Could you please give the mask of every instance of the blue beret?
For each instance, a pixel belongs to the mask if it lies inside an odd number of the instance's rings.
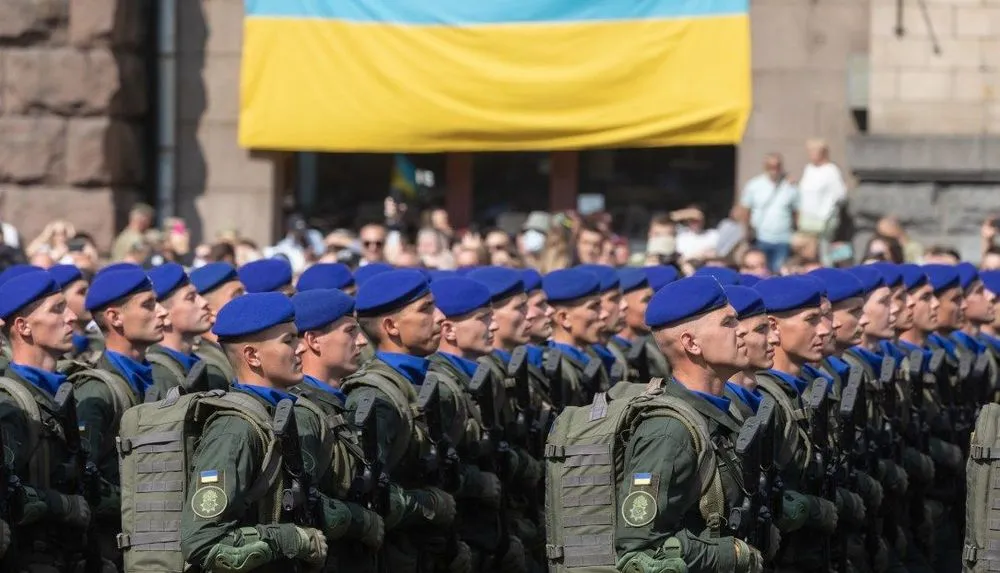
[[[131,294],[144,291],[152,291],[152,284],[144,271],[139,268],[135,268],[97,274],[90,287],[85,300],[85,310],[92,311],[100,309]]]
[[[864,296],[865,292],[864,286],[859,279],[849,272],[840,269],[824,268],[811,271],[808,275],[817,279],[824,284],[828,299],[829,299],[832,305],[853,297],[860,297]]]
[[[724,286],[739,285],[739,273],[726,267],[710,266],[703,266],[694,273],[694,276],[709,276],[715,278],[718,282]]]
[[[960,276],[956,267],[950,265],[936,264],[923,265],[923,269],[928,278],[929,283],[932,285],[935,293],[940,293],[951,288],[960,287]]]
[[[373,277],[377,275],[385,272],[394,270],[393,266],[386,263],[371,263],[357,269],[354,274],[355,282],[359,287]]]
[[[401,269],[379,273],[360,284],[356,299],[356,311],[359,316],[378,316],[399,309],[429,293],[429,283],[422,272],[411,269]]]
[[[968,289],[975,280],[979,278],[979,273],[977,268],[973,264],[966,262],[961,262],[956,266],[960,279],[960,283],[963,289]]]
[[[476,265],[478,266],[470,266],[460,267],[455,270],[456,274],[460,276],[467,276],[469,273],[484,267]]]
[[[239,278],[248,293],[273,292],[292,283],[292,269],[290,264],[286,259],[272,258],[253,261],[242,266],[238,271]]]
[[[684,278],[673,282],[658,290],[650,301],[645,314],[645,321],[650,328],[657,329],[681,322],[698,315],[724,307],[728,302],[723,288],[715,278],[702,276]]]
[[[61,289],[52,276],[47,271],[34,271],[12,278],[0,286],[0,319],[6,320],[19,310],[36,301],[53,294],[59,293]]]
[[[542,289],[542,276],[536,269],[528,268],[521,271],[522,277],[522,281],[524,284],[525,292],[529,293],[538,290]]]
[[[488,306],[491,300],[489,287],[480,282],[466,277],[443,278],[432,283],[430,289],[434,296],[437,308],[448,318],[463,316],[475,310]]]
[[[641,268],[631,267],[618,270],[618,274],[622,291],[626,293],[649,286],[649,282],[645,272]]]
[[[52,266],[48,271],[62,290],[71,284],[83,278],[82,272],[75,265],[69,264]]]
[[[141,266],[133,263],[123,262],[116,262],[108,265],[98,270],[95,276],[99,276],[105,273],[126,270],[142,270]]]
[[[914,264],[901,264],[898,265],[904,286],[908,290],[912,290],[928,283],[928,279],[926,274],[921,266]]]
[[[650,287],[657,291],[664,286],[677,280],[681,276],[675,267],[668,265],[659,265],[644,268]]]
[[[788,276],[765,279],[761,281],[754,287],[761,296],[765,306],[770,313],[774,313],[806,308],[819,307],[822,295],[816,281],[799,276]]]
[[[431,281],[432,282],[448,278],[452,278],[459,277],[459,274],[455,271],[451,270],[429,269],[426,273]]]
[[[887,286],[887,283],[882,272],[870,265],[862,265],[860,266],[852,267],[844,270],[857,278],[862,284],[866,295],[883,286]]]
[[[741,286],[752,287],[754,286],[762,280],[761,277],[751,274],[743,273],[739,275],[739,283]]]
[[[157,300],[161,301],[168,297],[178,288],[190,282],[182,266],[176,263],[166,263],[152,269],[147,273],[149,278],[153,285],[153,289],[156,296]]]
[[[296,326],[300,333],[323,328],[341,318],[353,314],[355,303],[352,297],[337,289],[311,289],[299,292],[290,299],[294,309]]]
[[[299,292],[317,289],[343,289],[352,286],[355,280],[349,267],[342,263],[321,263],[313,265],[304,271],[297,282],[296,288]]]
[[[42,271],[45,270],[38,266],[23,264],[14,264],[4,270],[0,275],[0,285],[13,278],[32,272]]]
[[[600,283],[600,291],[603,293],[620,288],[620,280],[618,274],[615,269],[607,265],[591,264],[578,265],[576,268],[593,273],[598,276]]]
[[[220,338],[238,338],[262,331],[277,325],[292,321],[295,315],[295,309],[290,299],[282,293],[270,292],[248,294],[234,299],[225,304],[218,312],[212,332]]]
[[[600,279],[593,273],[574,268],[553,271],[543,278],[543,288],[551,304],[570,302],[589,296],[599,294],[600,290]]]
[[[876,262],[867,265],[876,269],[882,274],[886,286],[893,288],[904,285],[901,270],[897,264],[889,262]]]
[[[198,268],[191,271],[189,279],[196,289],[199,294],[205,294],[228,282],[240,280],[236,271],[232,265],[224,262],[213,262]]]
[[[989,270],[980,272],[980,277],[984,284],[986,289],[1000,296],[1000,270]]]
[[[466,277],[484,284],[490,291],[492,301],[497,302],[514,295],[525,293],[524,285],[521,272],[511,268],[488,266],[469,272]]]
[[[736,285],[723,286],[723,290],[729,302],[735,309],[740,320],[767,313],[763,300],[757,291],[748,287]]]
[[[822,280],[817,277],[813,276],[809,274],[803,275],[796,275],[805,279],[811,281],[819,292],[821,297],[829,299],[826,283]]]

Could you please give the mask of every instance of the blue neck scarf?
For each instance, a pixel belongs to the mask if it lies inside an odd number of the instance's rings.
[[[866,349],[860,346],[856,346],[851,349],[864,360],[874,369],[876,380],[879,376],[881,371],[882,356]]]
[[[509,363],[512,357],[512,353],[502,350],[498,349],[494,349],[493,354],[499,358],[505,366]]]
[[[629,340],[618,335],[614,335],[613,338],[614,339],[625,348],[627,349],[632,347],[633,343]]]
[[[148,362],[139,363],[131,358],[113,351],[106,351],[105,355],[109,361],[121,374],[126,379],[141,401],[144,399],[145,391],[153,384],[152,369]]]
[[[834,356],[827,357],[827,363],[841,381],[845,383],[849,375],[850,368],[850,364],[838,357]]]
[[[699,391],[689,390],[692,393],[704,399],[723,412],[728,413],[731,402],[730,402],[729,398],[722,396],[716,396]]]
[[[752,409],[753,412],[756,413],[763,398],[763,397],[758,390],[749,390],[737,384],[727,381],[725,384],[742,402]]]
[[[57,393],[59,386],[67,380],[66,376],[58,373],[50,372],[34,367],[11,362],[8,367],[22,378],[49,394],[52,398]]]
[[[995,337],[991,335],[983,333],[980,333],[979,337],[981,341],[991,346],[995,351],[1000,352],[1000,338]]]
[[[549,341],[549,347],[563,352],[584,365],[588,364],[590,360],[590,356],[583,351],[573,346],[566,344],[553,341]]]
[[[304,375],[304,381],[307,385],[324,392],[334,395],[339,400],[342,405],[346,403],[346,395],[338,388],[328,384],[314,377],[308,375]]]
[[[72,341],[74,352],[78,354],[85,352],[89,348],[90,344],[90,339],[86,335],[74,333],[72,335]]]
[[[783,372],[771,368],[768,372],[785,382],[793,388],[799,396],[808,388],[810,382]]]
[[[617,360],[615,356],[605,345],[595,344],[591,346],[601,360],[607,372],[610,372]]]
[[[529,344],[526,347],[528,362],[538,368],[543,368],[544,356],[544,349],[538,346]]]
[[[475,373],[478,367],[478,362],[472,361],[449,353],[441,352],[439,354],[446,359],[460,371],[466,373],[471,378]]]
[[[158,347],[182,365],[185,372],[189,372],[200,359],[198,356],[191,354],[185,354],[164,346]]]
[[[267,402],[272,406],[276,406],[283,399],[290,399],[294,402],[297,398],[289,393],[276,389],[253,385],[248,385],[236,382],[231,385],[232,389],[255,395],[261,398]]]
[[[820,378],[826,380],[827,384],[827,391],[828,393],[832,392],[834,380],[833,377],[819,369],[816,368],[811,365],[807,364],[803,366],[803,371],[804,377],[809,379],[810,381],[816,378]]]
[[[970,336],[964,332],[956,330],[951,336],[969,350],[973,351],[977,356],[986,350],[985,346],[981,342]]]
[[[883,340],[878,343],[882,354],[890,356],[893,358],[897,366],[906,355],[896,344],[889,340]]]
[[[386,352],[376,352],[376,357],[383,361],[413,384],[418,386],[422,384],[429,368],[429,361],[425,358],[418,357],[405,354]]]
[[[948,356],[953,359],[957,358],[956,353],[956,347],[954,342],[943,336],[937,333],[933,333],[929,335],[928,340],[935,343],[939,347],[943,348]]]

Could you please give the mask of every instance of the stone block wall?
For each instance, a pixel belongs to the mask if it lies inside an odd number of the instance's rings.
[[[872,133],[905,134],[1000,134],[1000,0],[925,0],[930,27],[925,20],[920,1],[903,2],[902,34],[897,33],[899,13],[896,0],[871,0],[871,41],[870,124]],[[939,44],[939,52],[935,52],[932,30]]]
[[[143,161],[143,121],[149,106],[144,52],[147,48],[141,3],[134,0],[1,0],[0,5],[0,191],[4,192],[0,216],[18,227],[25,241],[30,241],[51,220],[61,218],[72,222],[78,230],[92,233],[102,248],[108,248],[123,214],[136,199],[146,176]]]

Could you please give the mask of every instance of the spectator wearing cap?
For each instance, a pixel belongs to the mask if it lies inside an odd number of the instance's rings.
[[[601,330],[599,342],[591,346],[590,352],[597,355],[602,361],[606,372],[610,374],[617,364],[621,376],[629,380],[628,363],[625,354],[617,347],[609,344],[613,336],[621,330],[624,322],[624,314],[626,310],[619,277],[614,268],[606,265],[581,265],[576,268],[596,274],[600,282],[600,290],[601,310],[607,317]]]
[[[729,414],[730,402],[723,394],[725,381],[747,366],[745,331],[717,281],[708,277],[693,277],[679,280],[664,287],[653,296],[647,309],[646,320],[658,345],[673,365],[674,379],[662,385],[663,397],[685,405],[698,422],[705,424],[709,433],[727,443],[735,443],[741,424]],[[650,417],[637,423],[625,446],[624,472],[628,481],[616,486],[636,492],[632,478],[647,473],[658,478],[654,491],[658,494],[643,501],[655,504],[655,515],[674,516],[664,522],[664,528],[636,527],[633,510],[640,495],[633,494],[623,502],[621,511],[626,517],[619,527],[619,566],[622,570],[643,569],[642,560],[651,558],[648,552],[662,535],[687,539],[679,551],[679,559],[686,563],[716,564],[702,568],[747,571],[763,561],[759,551],[736,537],[688,525],[699,521],[701,493],[693,476],[698,464],[691,443],[690,423],[667,417]],[[740,495],[736,487],[724,486],[722,493],[726,507],[738,501]]]
[[[606,390],[610,385],[605,368],[598,361],[596,367],[591,367],[592,358],[587,349],[601,340],[601,332],[607,320],[607,314],[602,309],[600,297],[600,278],[593,273],[576,268],[553,271],[543,278],[543,286],[554,310],[553,320],[554,332],[549,344],[549,352],[558,352],[558,360],[552,360],[559,365],[555,372],[546,372],[553,386],[552,394],[557,407],[589,404],[595,393]]]
[[[292,283],[293,275],[292,268],[288,261],[280,258],[272,258],[254,261],[246,264],[238,269],[239,280],[244,286],[247,293],[280,292],[290,297],[295,294],[295,289]]]
[[[91,366],[96,362],[104,348],[104,341],[99,329],[92,321],[92,315],[86,308],[85,301],[90,282],[80,269],[73,265],[66,264],[53,266],[49,271],[56,281],[65,296],[69,308],[76,317],[73,326],[73,348],[65,357]]]
[[[725,396],[729,398],[734,407],[732,411],[743,422],[755,414],[764,397],[757,388],[756,372],[769,369],[773,366],[774,348],[779,342],[777,331],[771,328],[766,309],[759,294],[751,288],[735,285],[723,287],[727,299],[737,314],[737,318],[746,332],[744,339],[747,351],[748,365],[726,382]]]
[[[192,271],[189,278],[200,296],[207,301],[212,323],[223,306],[232,300],[246,293],[234,266],[224,262],[209,263]],[[213,332],[209,329],[199,337],[195,347],[195,353],[206,363],[206,368],[214,378],[221,378],[229,382],[235,380],[235,372]]]
[[[632,370],[630,381],[643,383],[654,377],[668,379],[670,375],[670,367],[666,358],[658,348],[650,335],[650,331],[645,322],[645,314],[654,291],[650,284],[644,269],[631,267],[618,270],[623,297],[624,310],[622,314],[623,318],[621,329],[613,336],[609,344],[615,346],[626,356]]]
[[[243,558],[232,539],[238,539],[244,526],[255,529],[269,543],[259,543],[254,550],[256,562],[273,571],[321,566],[326,560],[326,536],[335,537],[333,527],[347,529],[344,524],[324,523],[326,530],[322,532],[305,524],[278,523],[266,517],[265,503],[257,501],[235,502],[245,498],[244,484],[253,483],[265,461],[267,446],[262,429],[268,428],[279,402],[297,400],[288,390],[302,381],[300,356],[302,351],[294,321],[294,309],[289,297],[273,291],[236,297],[219,310],[212,329],[237,372],[231,387],[233,393],[255,404],[255,408],[243,407],[242,415],[208,417],[191,459],[192,467],[218,471],[219,479],[212,484],[222,490],[218,497],[233,504],[217,511],[229,511],[226,519],[208,519],[198,508],[202,505],[205,489],[192,487],[182,507],[180,544],[185,560],[201,570],[212,571],[228,568],[228,564]],[[320,492],[317,501],[326,521],[331,500]],[[260,499],[273,498],[281,490],[270,485]]]
[[[910,353],[916,350],[924,351],[928,344],[928,337],[937,330],[940,302],[935,293],[934,287],[924,269],[919,265],[907,263],[899,266],[908,294],[908,305],[912,305],[913,322],[910,328],[899,333],[899,346]]]
[[[149,348],[145,356],[152,366],[154,385],[146,393],[146,401],[154,401],[166,398],[167,392],[173,388],[180,388],[185,393],[215,389],[228,390],[231,380],[204,366],[199,367],[197,372],[192,372],[201,359],[194,351],[196,340],[211,329],[214,320],[206,299],[198,293],[197,288],[190,280],[183,267],[176,263],[166,263],[150,270],[148,274],[158,301],[167,311],[167,319],[164,324],[164,339],[159,343]]]
[[[72,349],[72,326],[76,319],[58,285],[49,272],[37,271],[12,279],[0,287],[0,317],[3,321],[3,332],[10,342],[13,358],[4,374],[5,389],[0,394],[0,429],[4,437],[5,465],[17,470],[32,506],[41,506],[42,511],[28,512],[18,519],[14,544],[7,554],[16,554],[20,565],[27,570],[72,570],[75,564],[73,552],[79,549],[79,544],[68,544],[67,539],[89,523],[91,511],[83,497],[72,491],[61,492],[49,488],[49,481],[57,478],[59,469],[67,461],[65,437],[56,432],[37,432],[39,410],[43,420],[54,420],[48,411],[57,392],[68,378],[56,370],[57,361]],[[51,460],[38,460],[43,451],[52,456]],[[27,471],[41,463],[43,470]]]
[[[80,425],[89,444],[89,460],[95,464],[102,478],[111,486],[101,494],[108,496],[107,504],[119,495],[119,458],[115,443],[123,410],[144,402],[146,392],[153,384],[152,368],[145,358],[146,350],[162,340],[167,311],[157,301],[152,284],[145,272],[137,268],[124,268],[120,270],[101,273],[91,283],[84,303],[105,338],[105,351],[93,368],[74,374],[75,394]],[[102,518],[99,514],[96,518],[96,529],[101,547],[116,547],[114,539],[120,531],[120,519]],[[115,552],[104,557],[120,561],[120,555]]]
[[[354,315],[355,304],[353,298],[338,289],[311,288],[301,291],[292,297],[295,313],[295,321],[304,349],[302,356],[303,383],[293,388],[293,392],[300,395],[307,391],[310,398],[331,412],[342,410],[346,396],[340,388],[342,380],[360,369],[361,347],[367,345],[367,340],[361,333]]]
[[[482,284],[489,290],[494,319],[497,323],[492,342],[494,351],[490,356],[499,372],[504,374],[513,351],[516,347],[527,343],[531,340],[528,335],[531,325],[527,319],[527,297],[521,272],[520,270],[500,267],[484,267],[470,272],[465,276]]]
[[[353,418],[361,406],[370,409],[377,418],[379,430],[379,450],[385,453],[384,470],[395,481],[412,484],[423,483],[416,457],[407,457],[407,450],[422,439],[412,422],[412,412],[417,406],[417,387],[422,385],[430,365],[428,357],[438,350],[444,316],[437,308],[426,277],[420,271],[403,269],[382,272],[360,283],[355,301],[355,310],[359,324],[376,350],[374,358],[365,364],[359,371],[342,382],[341,389],[347,395],[346,404],[349,419]],[[455,517],[455,502],[451,495],[433,487],[406,489],[406,494],[429,511],[403,517],[417,520],[414,525],[448,528]],[[425,563],[434,557],[417,549],[419,532],[400,528],[386,542],[385,558],[388,570],[412,570],[412,562],[400,563],[396,555],[410,553]]]

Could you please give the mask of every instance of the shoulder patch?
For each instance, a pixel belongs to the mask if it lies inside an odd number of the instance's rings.
[[[211,519],[217,517],[224,511],[228,504],[228,498],[224,490],[218,486],[210,485],[198,487],[191,499],[191,503],[192,511],[199,517],[206,519]]]
[[[656,501],[650,493],[642,490],[638,490],[630,493],[625,499],[622,505],[622,517],[626,524],[631,527],[643,527],[652,522],[657,513],[657,508]]]

